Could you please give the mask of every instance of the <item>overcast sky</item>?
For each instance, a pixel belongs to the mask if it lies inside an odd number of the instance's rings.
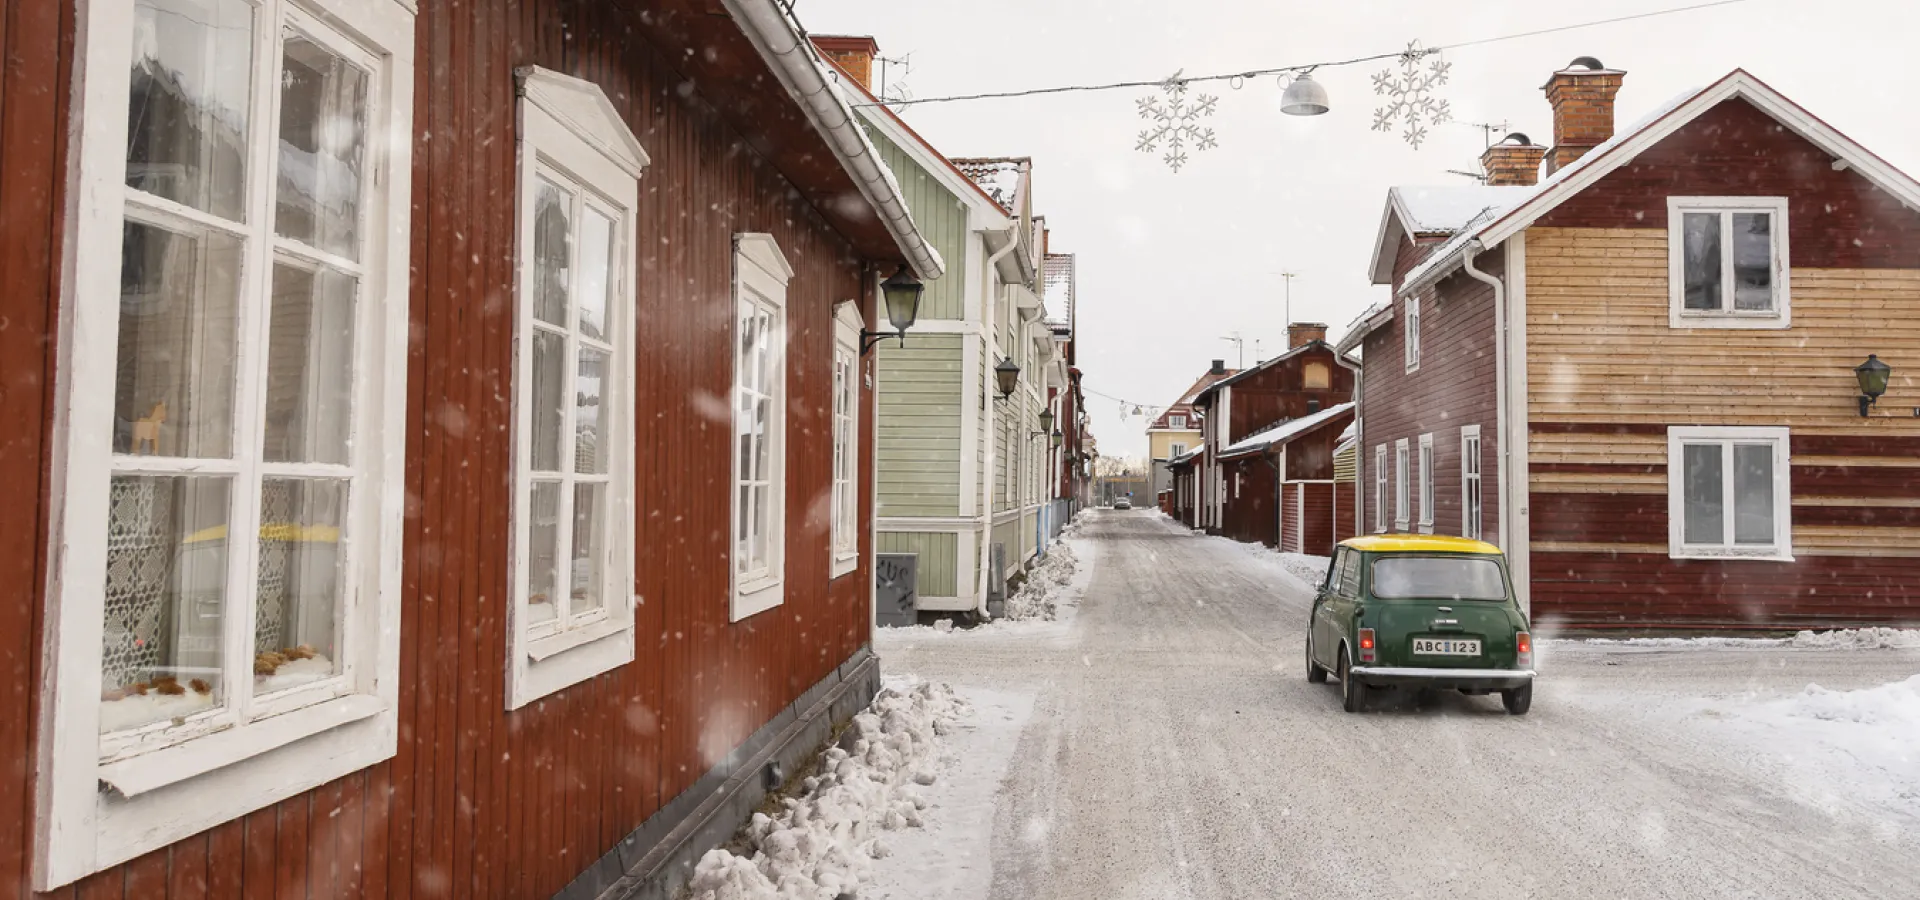
[[[903,117],[947,156],[1022,155],[1033,156],[1035,209],[1049,219],[1054,251],[1079,254],[1079,360],[1088,390],[1147,404],[1169,404],[1216,357],[1238,362],[1228,333],[1243,334],[1247,363],[1285,348],[1282,271],[1294,271],[1292,319],[1329,323],[1334,336],[1387,289],[1369,285],[1366,269],[1388,186],[1471,183],[1447,169],[1475,170],[1483,134],[1460,123],[1436,127],[1418,152],[1395,135],[1372,132],[1372,74],[1389,64],[1370,63],[1317,71],[1330,96],[1331,113],[1306,119],[1282,115],[1274,79],[1194,87],[1221,97],[1211,125],[1220,143],[1174,175],[1154,155],[1135,151],[1139,89],[908,107]],[[1685,5],[1695,0],[1657,0],[1548,4],[1532,0],[1486,0],[1439,5],[1426,0],[1181,0],[973,0],[963,3],[798,0],[795,13],[810,32],[874,35],[884,56],[911,55],[912,72],[900,76],[916,97],[1166,77],[1181,68],[1190,76],[1349,58],[1402,49],[1410,39],[1440,45]],[[1623,127],[1678,93],[1743,67],[1902,169],[1920,174],[1920,87],[1914,76],[1920,5],[1909,0],[1750,0],[1734,5],[1450,51],[1451,81],[1439,91],[1461,122],[1502,122],[1550,145],[1551,115],[1540,88],[1551,71],[1584,54],[1627,72],[1616,121]],[[1102,453],[1145,455],[1144,420],[1119,417],[1119,402],[1088,396]]]

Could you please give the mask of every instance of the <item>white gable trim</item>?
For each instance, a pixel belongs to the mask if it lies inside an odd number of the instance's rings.
[[[1004,232],[1012,220],[1004,209],[982,194],[975,184],[955,170],[953,165],[923,140],[909,130],[882,107],[863,105],[857,109],[861,120],[879,131],[886,139],[904,152],[945,189],[984,217],[984,224],[974,226],[979,230]]]
[[[635,135],[601,88],[594,83],[538,66],[526,66],[517,71],[521,94],[529,101],[564,124],[568,129],[634,178],[639,178],[651,160]]]
[[[1744,70],[1738,69],[1699,93],[1559,182],[1555,183],[1494,222],[1479,237],[1484,246],[1493,247],[1528,226],[1548,212],[1689,123],[1708,110],[1729,99],[1743,99],[1826,152],[1852,165],[1860,174],[1914,210],[1920,211],[1920,184]]]
[[[783,286],[789,283],[795,271],[784,256],[772,235],[764,233],[740,233],[735,236],[738,253],[751,262]]]

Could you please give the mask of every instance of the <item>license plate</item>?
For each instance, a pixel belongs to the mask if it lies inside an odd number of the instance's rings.
[[[1481,652],[1481,640],[1475,639],[1412,638],[1412,652],[1417,655],[1470,656],[1479,656]]]

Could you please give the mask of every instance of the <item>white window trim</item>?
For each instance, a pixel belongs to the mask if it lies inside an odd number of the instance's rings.
[[[795,272],[771,235],[762,233],[735,234],[734,275],[730,322],[737,322],[743,287],[750,286],[774,308],[777,325],[774,393],[769,436],[772,471],[770,492],[772,508],[768,517],[769,567],[767,574],[743,582],[733,555],[737,547],[740,510],[738,476],[740,470],[739,441],[730,438],[731,449],[728,488],[731,511],[729,533],[730,621],[737,622],[784,603],[787,469],[785,438],[788,396],[787,383],[789,325],[787,287]],[[738,417],[738,342],[736,334],[730,377],[737,380],[729,394],[731,417]]]
[[[1421,297],[1417,294],[1406,296],[1406,314],[1403,335],[1405,362],[1405,372],[1412,373],[1418,371],[1421,359]]]
[[[1175,459],[1182,455],[1186,452],[1187,448],[1186,444],[1181,442],[1170,442],[1169,447],[1168,460]]]
[[[341,48],[355,43],[375,69],[367,164],[371,184],[365,222],[361,333],[354,353],[364,383],[355,393],[355,426],[368,432],[353,491],[380,501],[355,504],[350,513],[367,549],[351,583],[358,614],[344,616],[342,674],[323,683],[334,697],[103,765],[98,731],[111,445],[93,437],[107,432],[116,398],[96,386],[111,383],[116,368],[120,269],[115,252],[81,253],[78,248],[118,247],[128,194],[124,181],[134,4],[129,0],[94,0],[80,7],[72,214],[68,218],[57,370],[48,572],[45,593],[51,603],[42,645],[47,670],[41,708],[33,872],[35,890],[53,889],[390,758],[397,748],[401,556],[404,505],[405,403],[367,399],[404,397],[407,371],[414,20],[412,5],[394,0],[322,0],[327,20],[305,14],[291,3],[266,2],[256,47],[273,46],[270,60],[255,51],[255,78],[279,65],[280,15]],[[275,155],[265,135],[278,91],[254,91],[249,167],[268,186]],[[242,358],[260,350],[241,341]],[[236,409],[235,434],[247,419]]]
[[[860,482],[859,473],[861,438],[860,396],[865,377],[864,358],[861,353],[861,331],[865,328],[856,302],[848,301],[839,304],[836,311],[834,365],[843,360],[851,360],[850,371],[856,380],[853,389],[854,401],[850,410],[841,411],[839,395],[831,399],[835,416],[844,415],[848,420],[849,436],[847,446],[835,450],[850,455],[852,468],[845,488],[854,492],[854,508],[858,519]],[[830,579],[841,577],[856,571],[859,561],[859,521],[847,521],[840,515],[838,501],[841,480],[837,471],[831,475],[834,509],[830,515],[831,531],[829,543]]]
[[[639,179],[650,159],[599,86],[537,66],[520,69],[519,140],[516,204],[517,253],[513,387],[514,459],[511,566],[510,647],[506,708],[511,710],[634,660],[635,433],[636,279],[633,263]],[[600,207],[615,214],[615,236],[624,258],[617,261],[607,313],[607,332],[617,366],[608,379],[604,437],[610,446],[607,487],[608,525],[602,561],[606,575],[601,607],[546,631],[536,628],[527,612],[526,580],[531,541],[526,525],[531,514],[531,352],[524,342],[532,331],[532,247],[538,176],[544,170],[568,179]],[[561,540],[562,581],[570,579],[571,542]],[[559,518],[570,523],[571,498],[563,487]],[[563,430],[572,432],[572,403]],[[576,368],[570,355],[566,372]],[[561,462],[571,472],[571,458]]]
[[[1785,329],[1791,326],[1788,202],[1786,197],[1717,197],[1671,196],[1667,198],[1668,220],[1670,328]],[[1772,213],[1773,273],[1772,281],[1774,309],[1766,312],[1704,311],[1685,309],[1685,284],[1684,213],[1748,212],[1763,211]],[[1722,249],[1722,280],[1723,302],[1731,303],[1734,263],[1730,250]],[[1723,227],[1723,242],[1727,232]]]
[[[1399,438],[1395,443],[1395,470],[1394,475],[1395,485],[1395,530],[1405,533],[1410,528],[1410,464],[1409,440]]]
[[[1484,534],[1484,458],[1479,424],[1461,426],[1460,430],[1461,452],[1461,501],[1462,517],[1461,536],[1480,540]],[[1470,459],[1476,463],[1471,467],[1467,464]]]
[[[1418,525],[1422,533],[1432,533],[1434,524],[1435,472],[1435,455],[1432,433],[1419,435],[1418,442],[1418,455],[1416,459],[1419,510]]]
[[[1182,414],[1173,414],[1168,417],[1169,426],[1169,430],[1180,431],[1188,430],[1188,417]]]
[[[1387,521],[1386,498],[1389,473],[1387,459],[1387,445],[1383,444],[1375,445],[1374,464],[1374,533],[1384,533],[1388,530]]]
[[[1674,426],[1668,429],[1668,500],[1670,557],[1677,559],[1740,559],[1790,562],[1794,560],[1792,549],[1792,514],[1790,431],[1784,427]],[[1685,508],[1684,447],[1691,443],[1756,443],[1769,442],[1773,448],[1774,540],[1771,546],[1691,545],[1684,541]],[[1732,465],[1723,465],[1723,501],[1729,539],[1731,534],[1734,499]]]

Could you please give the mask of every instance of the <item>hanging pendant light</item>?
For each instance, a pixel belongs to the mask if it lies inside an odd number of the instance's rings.
[[[1297,116],[1315,116],[1327,113],[1330,107],[1327,94],[1323,86],[1311,78],[1310,74],[1302,72],[1294,77],[1283,93],[1281,111],[1286,114]]]

